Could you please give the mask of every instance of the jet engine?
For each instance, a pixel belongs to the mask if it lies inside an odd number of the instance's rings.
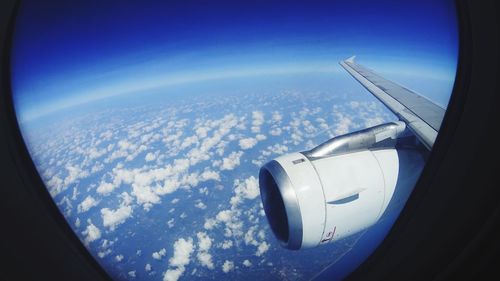
[[[265,213],[273,233],[285,248],[294,249],[308,248],[331,242],[356,233],[376,223],[384,212],[394,193],[399,171],[399,161],[395,143],[406,127],[404,122],[398,121],[380,125],[334,138],[308,151],[293,153],[281,156],[267,163],[260,169],[259,178],[260,191]]]

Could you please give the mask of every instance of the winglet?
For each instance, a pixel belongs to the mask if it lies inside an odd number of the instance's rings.
[[[352,56],[345,60],[345,62],[352,63],[354,63],[354,61],[356,57],[354,54],[353,56]]]

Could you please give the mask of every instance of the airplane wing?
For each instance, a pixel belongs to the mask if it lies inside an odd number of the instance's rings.
[[[354,62],[355,56],[340,62],[340,65],[395,114],[398,118],[406,123],[408,127],[426,147],[430,150],[434,143],[445,113],[445,109],[439,106],[422,96],[404,87],[386,79],[375,73],[373,71]]]

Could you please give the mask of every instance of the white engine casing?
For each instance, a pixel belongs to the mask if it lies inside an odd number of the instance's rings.
[[[311,160],[302,153],[293,153],[281,156],[263,166],[260,177],[261,194],[266,215],[273,231],[284,247],[291,249],[309,248],[340,239],[360,231],[376,223],[387,207],[394,192],[398,177],[399,165],[398,153],[394,147],[375,150],[363,150]],[[282,199],[282,205],[276,202]]]

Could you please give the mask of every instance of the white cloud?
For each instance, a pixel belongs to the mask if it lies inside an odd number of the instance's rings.
[[[227,210],[223,210],[219,212],[216,216],[217,222],[221,222],[225,225],[224,232],[225,230],[224,237],[240,236],[244,233],[242,232],[243,222],[239,217],[241,211],[231,208],[233,209]]]
[[[232,247],[233,245],[233,241],[231,240],[226,240],[224,241],[223,241],[220,247],[223,249],[228,249]]]
[[[129,271],[128,274],[131,278],[135,278],[136,276],[136,272],[134,269],[133,271]]]
[[[203,210],[207,208],[207,207],[204,203],[200,201],[201,202],[196,203],[195,206],[195,207]]]
[[[259,167],[263,165],[264,164],[264,160],[260,160],[254,159],[253,158],[252,163]]]
[[[108,130],[100,134],[100,138],[104,140],[109,141],[113,135],[113,132],[110,130]]]
[[[117,186],[111,183],[103,182],[101,182],[96,191],[97,191],[97,193],[104,195],[110,194]]]
[[[108,151],[104,148],[100,150],[99,150],[95,147],[90,147],[87,152],[88,157],[92,160],[92,159],[96,159],[104,155],[104,154]]]
[[[128,206],[133,202],[133,198],[126,192],[124,192],[119,195],[119,198],[121,198],[121,206]]]
[[[259,133],[260,131],[260,127],[264,122],[264,113],[261,111],[253,111],[252,114],[252,118],[253,118],[251,130],[254,133]]]
[[[315,147],[316,146],[314,142],[313,141],[309,139],[305,144],[305,148],[307,149],[311,149]]]
[[[68,187],[66,186],[65,186],[62,179],[56,175],[46,182],[47,185],[49,190],[50,190],[50,194],[54,197],[60,193]]]
[[[212,269],[214,268],[214,264],[212,260],[212,255],[207,252],[199,252],[197,255],[198,260],[202,266],[204,266],[210,269]]]
[[[304,130],[309,134],[313,134],[317,132],[317,130],[309,120],[303,120],[302,123],[304,127]]]
[[[251,245],[258,246],[259,244],[259,242],[255,239],[254,234],[257,227],[255,226],[253,226],[249,228],[249,230],[245,233],[244,240],[246,245]]]
[[[164,274],[163,281],[177,281],[181,277],[185,270],[185,266],[190,263],[190,257],[194,250],[193,238],[189,238],[186,240],[183,238],[179,238],[174,244],[174,255],[169,260],[169,268]]]
[[[85,231],[82,232],[83,235],[85,235],[84,242],[87,246],[90,242],[92,242],[100,238],[101,238],[101,231],[94,225],[90,219],[86,222],[88,222],[88,226],[86,227]]]
[[[168,269],[164,274],[163,280],[166,281],[176,281],[181,277],[185,270],[185,267],[177,267],[179,268],[172,269]]]
[[[379,116],[375,116],[377,117],[367,118],[365,120],[364,126],[367,128],[382,124],[385,122],[384,118],[383,118]]]
[[[277,136],[281,135],[282,131],[282,129],[280,128],[273,128],[268,132],[273,136]]]
[[[199,193],[201,194],[208,195],[208,187],[203,187],[199,189]]]
[[[235,187],[234,191],[238,197],[239,196],[240,196],[246,199],[254,199],[259,196],[260,192],[257,178],[253,176],[251,176],[243,181],[236,179],[234,182]]]
[[[211,248],[212,244],[212,239],[208,236],[206,232],[199,232],[197,233],[198,243],[198,249],[201,251],[207,251]]]
[[[280,122],[282,120],[282,116],[278,111],[274,111],[272,115],[272,120],[275,122]]]
[[[258,142],[257,139],[253,138],[245,138],[240,140],[239,139],[239,144],[240,148],[244,150],[249,149],[255,146],[257,143]]]
[[[177,178],[172,178],[165,180],[163,186],[159,188],[158,188],[154,191],[159,195],[164,195],[169,194],[174,192],[179,188],[181,183],[179,181]]]
[[[355,109],[359,107],[359,102],[357,101],[352,101],[348,104],[350,104],[351,109]]]
[[[157,204],[161,201],[159,196],[154,192],[153,191],[150,186],[146,185],[143,185],[134,183],[133,185],[132,183],[132,193],[136,198],[138,204],[141,204],[146,211],[149,211],[153,204]]]
[[[217,224],[218,223],[217,220],[210,218],[208,219],[206,219],[204,224],[204,228],[208,230],[210,230],[214,228]]]
[[[200,263],[204,266],[210,269],[214,269],[214,265],[212,259],[212,255],[208,252],[212,245],[212,239],[204,232],[199,232],[197,233],[198,243],[198,252],[197,257]]]
[[[151,272],[152,268],[151,264],[147,263],[145,266],[145,271],[149,272],[150,270]]]
[[[165,257],[166,253],[166,249],[164,248],[160,249],[159,251],[155,252],[152,253],[152,258],[156,259],[157,260],[161,260],[164,255]]]
[[[97,173],[98,172],[104,169],[104,165],[102,163],[96,162],[94,166],[91,169],[91,174]]]
[[[131,207],[127,205],[124,205],[115,210],[112,210],[108,208],[105,208],[101,209],[101,216],[103,221],[103,225],[104,227],[108,227],[110,230],[114,230],[117,226],[125,222],[128,218],[132,216],[132,212],[133,212]]]
[[[175,223],[175,219],[173,218],[171,218],[167,223],[168,227],[171,228],[173,227]]]
[[[256,256],[260,256],[269,250],[270,246],[271,245],[264,241],[260,244],[259,245],[257,249],[257,252],[255,254]]]
[[[118,142],[118,144],[119,148],[123,150],[129,149],[133,149],[134,147],[134,145],[126,140],[124,139],[123,139]]]
[[[121,255],[116,255],[115,258],[116,261],[119,262],[123,260],[124,258],[124,256],[120,254]]]
[[[222,268],[223,272],[226,273],[227,273],[233,270],[234,268],[234,262],[226,260],[223,265]]]
[[[183,238],[179,238],[174,244],[174,255],[169,261],[169,265],[172,266],[184,266],[190,263],[190,256],[194,250],[193,238],[188,238],[187,240]]]
[[[221,170],[233,170],[235,167],[240,165],[240,158],[243,154],[243,151],[238,151],[240,152],[232,152],[227,158],[223,158],[223,161],[221,166]]]
[[[256,138],[257,141],[262,141],[268,138],[264,135],[262,134],[257,134],[255,138]]]
[[[156,155],[153,153],[149,152],[145,157],[145,160],[146,162],[153,161],[156,159]]]
[[[302,134],[300,131],[296,130],[295,132],[291,134],[291,139],[293,140],[293,144],[296,145],[300,144],[303,141]]]
[[[196,136],[193,136],[185,138],[183,140],[180,148],[181,150],[186,148],[194,144],[198,144],[198,137]]]
[[[68,165],[65,167],[68,173],[68,174],[64,180],[64,185],[67,186],[68,186],[73,183],[80,179],[86,178],[89,174],[88,171],[83,170],[80,168],[81,167]]]
[[[206,181],[211,180],[220,181],[220,177],[219,173],[215,171],[205,170],[205,171],[201,173],[200,177],[200,181]]]
[[[287,146],[278,144],[276,144],[271,147],[271,149],[272,149],[274,153],[279,154],[283,154],[289,150]]]
[[[247,259],[243,261],[243,265],[246,267],[251,267],[252,265],[252,263]]]
[[[206,137],[208,132],[210,129],[206,127],[200,127],[195,130],[195,131],[198,137],[200,138],[204,138]]]
[[[73,200],[73,201],[77,199],[77,197],[80,193],[79,194],[78,189],[79,188],[75,187],[74,186],[72,195],[71,200]]]
[[[101,258],[103,258],[110,254],[111,254],[112,251],[109,249],[104,250],[106,251],[102,251],[98,252],[98,256]]]
[[[89,195],[79,204],[77,208],[79,214],[80,213],[85,212],[97,205],[98,205],[98,201],[96,201],[93,197]]]
[[[336,115],[336,127],[334,130],[335,135],[342,135],[348,133],[350,125],[352,125],[352,120],[347,116],[342,115],[344,114],[338,113]]]
[[[216,216],[216,218],[218,221],[226,223],[231,221],[232,215],[232,214],[231,210],[221,210]]]
[[[278,143],[271,146],[268,146],[266,150],[264,151],[262,151],[262,155],[267,156],[268,156],[274,153],[275,154],[283,154],[286,152],[288,152],[288,148],[286,145],[278,144]]]

